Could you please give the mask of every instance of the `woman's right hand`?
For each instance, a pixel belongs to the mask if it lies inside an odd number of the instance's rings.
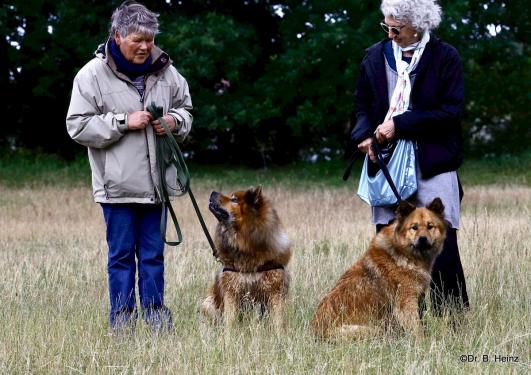
[[[146,127],[152,119],[152,115],[147,111],[137,111],[127,115],[128,123],[128,129],[131,130],[145,129]]]
[[[372,162],[375,162],[375,156],[371,146],[372,144],[372,137],[369,137],[359,144],[358,145],[358,149],[362,152],[368,154],[369,157]]]

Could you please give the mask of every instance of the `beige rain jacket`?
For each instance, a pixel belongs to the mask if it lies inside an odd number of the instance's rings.
[[[151,126],[143,130],[127,130],[127,124],[123,122],[125,114],[143,110],[153,102],[163,107],[163,112],[174,117],[177,125],[176,136],[179,141],[183,141],[191,129],[192,115],[188,112],[193,108],[187,82],[171,64],[170,57],[156,46],[152,50],[153,72],[146,76],[146,85],[143,102],[138,92],[128,77],[117,71],[116,66],[109,54],[106,45],[101,45],[95,53],[96,57],[90,61],[79,71],[74,80],[71,100],[66,120],[67,131],[73,140],[87,147],[92,173],[93,194],[96,202],[103,203],[160,203],[156,190],[158,183],[158,173],[156,168],[155,135]],[[175,166],[171,166],[167,171],[166,176],[170,196],[175,196],[176,174]]]

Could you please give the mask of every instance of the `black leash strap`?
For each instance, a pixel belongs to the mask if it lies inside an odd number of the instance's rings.
[[[403,201],[390,175],[386,164],[384,160],[376,138],[373,134],[372,139],[371,147],[376,155],[376,162],[382,171],[396,198],[399,202]]]
[[[394,194],[399,202],[403,201],[390,175],[386,164],[384,160],[379,146],[375,135],[373,135],[372,138],[371,148],[376,156],[376,162],[384,174],[384,175]],[[359,150],[355,149],[351,157],[348,165],[344,173],[343,178],[344,181],[347,181],[351,174],[351,173],[355,159],[355,157]]]
[[[170,189],[175,191],[180,190],[175,196],[181,196],[187,193],[189,194],[191,201],[204,233],[212,250],[213,256],[217,258],[217,254],[214,243],[209,233],[190,186],[190,175],[180,148],[163,117],[163,109],[153,102],[147,108],[153,118],[159,120],[165,131],[165,137],[156,136],[156,156],[159,181],[158,193],[162,204],[162,211],[160,227],[161,236],[165,243],[171,246],[178,246],[182,241],[182,235],[175,212],[172,207],[168,191]],[[167,210],[169,212],[177,234],[177,241],[166,241],[166,228]],[[177,190],[168,185],[165,178],[167,168],[171,165],[175,165],[177,172]]]
[[[344,173],[343,177],[343,181],[347,181],[351,174],[352,170],[356,155],[357,154],[359,150],[357,149],[355,149],[352,154],[348,165]]]

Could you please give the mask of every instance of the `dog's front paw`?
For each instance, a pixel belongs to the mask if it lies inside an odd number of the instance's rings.
[[[217,323],[221,321],[222,315],[221,311],[216,304],[214,296],[210,295],[204,299],[201,305],[200,311],[202,316],[203,316],[212,322]]]

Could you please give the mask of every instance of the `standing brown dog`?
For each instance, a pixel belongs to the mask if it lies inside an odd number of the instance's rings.
[[[222,319],[228,324],[232,324],[243,311],[258,307],[262,313],[269,312],[272,316],[274,325],[279,329],[284,326],[284,305],[289,286],[290,276],[286,267],[292,255],[289,240],[272,205],[262,194],[262,187],[235,192],[227,196],[212,191],[209,206],[210,210],[218,220],[215,237],[216,250],[223,267],[216,276],[215,281],[202,305],[202,313],[214,320]]]
[[[422,336],[422,329],[418,309],[420,300],[429,286],[431,278],[431,271],[434,261],[442,249],[446,234],[446,225],[443,218],[444,206],[439,198],[435,198],[426,208],[416,208],[405,201],[401,202],[396,212],[396,218],[392,224],[382,229],[373,239],[367,252],[341,276],[334,288],[325,296],[318,307],[311,326],[318,337],[327,338],[338,336],[355,337],[362,337],[376,330],[388,328],[397,322],[405,330],[417,336]]]

